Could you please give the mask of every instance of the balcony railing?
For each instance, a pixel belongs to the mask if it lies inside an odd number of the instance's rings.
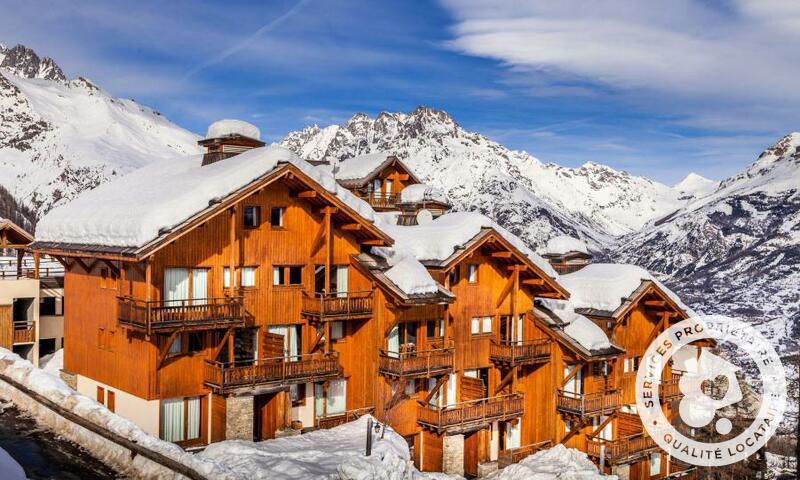
[[[492,362],[507,364],[512,366],[541,363],[545,363],[550,360],[551,350],[551,343],[550,339],[540,339],[518,342],[513,342],[505,341],[499,342],[493,339],[490,346],[490,358]]]
[[[631,463],[639,460],[646,455],[659,449],[654,439],[643,433],[633,435],[624,437],[614,440],[590,439],[587,443],[587,454],[592,457],[600,459],[601,455],[601,448],[605,447],[604,455],[607,462],[611,465],[617,465]]]
[[[435,376],[449,373],[453,370],[454,348],[441,348],[428,350],[404,352],[389,352],[381,350],[379,369],[382,374],[389,376],[409,378],[419,378]]]
[[[343,413],[330,415],[323,417],[319,417],[315,419],[316,426],[321,429],[329,429],[356,420],[362,416],[368,414],[372,414],[374,410],[374,407],[367,407],[358,409],[350,410]]]
[[[31,321],[19,321],[13,323],[13,344],[34,343],[35,341],[35,323]]]
[[[288,357],[278,357],[255,360],[248,362],[236,362],[232,363],[207,361],[205,365],[204,379],[207,386],[218,393],[228,393],[235,390],[269,386],[281,386],[320,381],[340,377],[342,372],[337,353],[299,355]]]
[[[556,407],[561,412],[578,416],[591,416],[606,415],[614,412],[621,406],[621,391],[617,389],[603,391],[587,394],[582,394],[574,393],[562,390],[558,390]]]
[[[679,387],[679,383],[681,378],[680,374],[673,373],[670,379],[662,381],[659,388],[660,388],[659,397],[662,402],[667,402],[679,399],[683,395]]]
[[[512,464],[518,463],[525,458],[551,446],[551,442],[550,440],[510,449],[501,450],[498,455],[498,468],[502,469]]]
[[[368,318],[372,315],[373,307],[373,291],[355,291],[331,293],[312,293],[304,292],[302,307],[302,314],[323,321],[343,320],[364,318]]]
[[[462,431],[472,427],[500,420],[506,420],[518,417],[523,414],[523,396],[520,392],[512,394],[468,401],[444,407],[418,406],[418,423],[438,431]]]
[[[128,297],[118,297],[119,313],[119,323],[130,328],[150,333],[157,332],[167,332],[177,330],[202,330],[233,327],[242,327],[245,323],[245,311],[242,297],[230,297],[165,301],[143,301]]]
[[[388,194],[384,193],[366,192],[362,192],[357,195],[370,204],[374,208],[383,208],[390,209],[395,208],[400,198],[399,194],[391,193]]]

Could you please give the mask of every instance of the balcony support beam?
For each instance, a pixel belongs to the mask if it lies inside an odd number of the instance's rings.
[[[578,363],[571,368],[567,375],[562,382],[562,387],[566,386],[567,383],[574,377],[575,377],[580,370],[583,366],[583,363]]]
[[[168,355],[169,351],[177,336],[181,333],[179,329],[171,333],[167,339],[165,345],[160,349],[157,365],[157,370],[161,369],[162,366]]]
[[[501,381],[496,388],[494,392],[494,396],[497,396],[505,387],[513,382],[516,367],[512,367],[504,376]]]
[[[449,376],[450,375],[444,375],[439,377],[436,383],[432,389],[428,393],[425,398],[420,401],[420,404],[423,406],[427,405],[430,401],[447,381]]]
[[[615,411],[614,413],[610,415],[602,422],[598,426],[595,430],[588,434],[588,438],[594,438],[601,433],[604,428],[618,415]]]

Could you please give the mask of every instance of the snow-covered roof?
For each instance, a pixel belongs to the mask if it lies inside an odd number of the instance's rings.
[[[361,179],[367,177],[385,163],[390,156],[387,152],[378,152],[369,154],[362,155],[341,161],[338,165],[335,176],[340,180],[352,180]]]
[[[48,213],[37,225],[37,241],[118,247],[141,247],[159,237],[163,231],[176,227],[220,200],[276,170],[281,164],[292,164],[369,222],[374,221],[374,212],[368,204],[337,183],[332,175],[307,163],[289,150],[281,147],[264,147],[253,149],[228,159],[201,167],[202,156],[178,157],[153,163],[83,194],[73,201]]]
[[[480,233],[482,229],[489,228],[494,230],[547,275],[552,278],[558,278],[558,275],[548,262],[528,248],[520,239],[482,214],[475,212],[456,212],[442,215],[431,222],[423,225],[403,226],[383,222],[386,217],[378,216],[379,227],[396,241],[393,247],[381,247],[373,249],[379,255],[391,257],[400,252],[408,254],[420,261],[444,261]]]
[[[688,315],[694,315],[693,311],[681,301],[679,297],[654,277],[650,272],[636,265],[624,264],[591,264],[578,271],[560,276],[558,282],[571,293],[570,301],[576,310],[587,309],[609,312],[614,312],[641,286],[643,281],[651,281],[680,308]]]
[[[233,119],[224,119],[212,123],[208,128],[206,138],[208,139],[239,135],[257,140],[261,139],[260,130],[254,125],[244,121]]]
[[[590,352],[612,348],[613,345],[603,329],[586,317],[575,312],[575,306],[569,301],[561,300],[543,299],[541,303],[557,316],[563,323],[563,332]]]
[[[538,251],[543,255],[564,255],[570,253],[582,253],[590,256],[586,243],[582,240],[566,235],[560,235],[551,238],[547,243],[546,246]]]
[[[383,273],[399,288],[408,295],[413,295],[437,293],[439,289],[438,283],[432,278],[425,266],[412,256],[403,256],[396,260],[388,270]]]
[[[450,204],[444,192],[440,189],[424,184],[414,184],[406,187],[400,192],[400,203],[407,203],[438,202],[446,204]]]
[[[29,243],[33,241],[33,236],[12,221],[8,219],[0,217],[0,231],[6,230],[10,230],[13,236],[9,238],[9,243]]]

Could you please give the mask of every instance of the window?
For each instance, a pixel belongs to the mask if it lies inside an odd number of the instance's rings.
[[[661,470],[661,453],[653,453],[650,455],[649,468],[649,472],[650,476],[656,476],[660,474]]]
[[[639,363],[639,359],[638,355],[633,357],[627,357],[623,359],[623,369],[624,373],[635,373],[638,369]]]
[[[385,184],[385,192],[387,196],[392,194],[393,192],[393,180],[391,179],[386,179]]]
[[[486,316],[484,317],[473,317],[471,320],[471,333],[475,335],[492,333],[492,316]]]
[[[56,297],[40,297],[40,308],[39,310],[40,316],[53,316],[57,315],[56,310]]]
[[[305,405],[306,390],[306,386],[305,382],[300,384],[294,384],[290,386],[290,394],[293,406],[298,406]]]
[[[335,321],[331,323],[331,340],[337,340],[342,339],[345,335],[345,322],[341,321]]]
[[[468,267],[468,282],[471,283],[477,283],[478,281],[478,265],[476,264],[469,264]]]
[[[335,415],[344,413],[346,408],[346,380],[331,380],[328,385],[327,391],[323,388],[323,384],[319,383],[315,384],[315,414],[317,418]]]
[[[443,318],[438,320],[430,320],[426,322],[426,337],[430,338],[443,337],[444,335],[444,322]]]
[[[200,439],[201,407],[201,397],[194,397],[192,398],[183,398],[163,400],[161,404],[161,428],[160,436],[163,440],[173,442],[180,442],[188,440]]]
[[[245,228],[257,228],[260,224],[261,210],[259,206],[245,206],[243,214],[243,223]]]
[[[101,404],[105,404],[105,391],[103,387],[97,386],[96,389],[96,398],[97,402]]]
[[[283,227],[284,223],[285,207],[272,207],[270,215],[270,222],[272,227]]]
[[[105,267],[100,269],[100,275],[101,279],[100,284],[101,288],[108,289],[117,289],[117,274]]]
[[[172,355],[173,354],[178,354],[182,353],[182,334],[177,334],[179,335],[176,335],[174,340],[170,346],[169,349],[168,354]]]
[[[243,267],[241,271],[241,287],[256,287],[256,267]]]
[[[302,285],[302,266],[273,266],[273,286],[290,285]]]
[[[449,281],[449,285],[452,287],[456,285],[460,280],[460,266],[456,266],[448,273]]]
[[[203,339],[204,333],[200,332],[190,332],[188,335],[188,352],[198,352],[204,349],[204,343]]]

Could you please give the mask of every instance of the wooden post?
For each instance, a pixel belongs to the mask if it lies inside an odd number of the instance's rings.
[[[20,277],[22,276],[22,266],[24,254],[24,250],[19,249],[18,251],[17,249],[17,276]]]
[[[233,366],[235,358],[234,355],[234,339],[235,331],[231,331],[230,335],[228,337],[228,361],[230,366]]]
[[[326,255],[325,265],[324,292],[326,295],[330,293],[330,280],[332,265],[332,250],[333,246],[332,231],[331,212],[330,208],[326,208],[324,212],[325,232],[325,257]]]
[[[38,251],[33,253],[34,265],[34,278],[39,280],[40,276],[40,251],[39,253]]]
[[[145,259],[145,299],[148,305],[151,300],[151,294],[152,272],[152,268],[151,261],[150,257]]]
[[[235,253],[236,225],[236,215],[237,209],[235,205],[229,210],[229,247],[230,251],[229,266],[229,292],[231,297],[234,297],[235,291],[235,262],[236,258]]]

